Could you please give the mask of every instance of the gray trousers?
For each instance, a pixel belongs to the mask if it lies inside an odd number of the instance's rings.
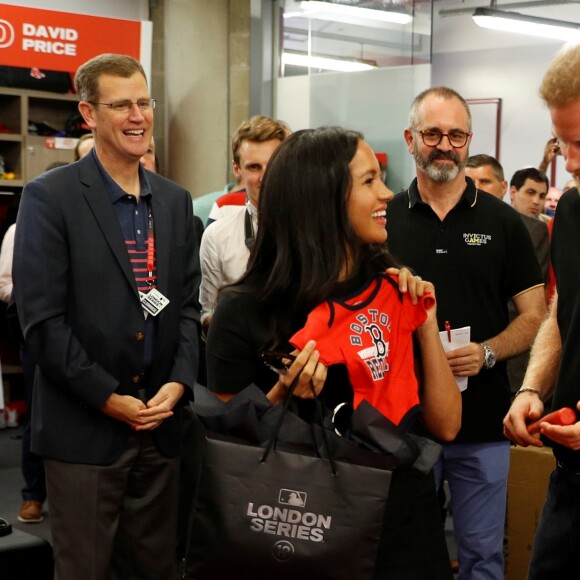
[[[175,562],[176,517],[177,513],[178,459],[165,457],[156,448],[148,432],[136,432],[131,435],[128,447],[112,465],[100,466],[68,463],[46,459],[45,464],[56,572],[58,580],[149,580],[163,580],[171,578]]]

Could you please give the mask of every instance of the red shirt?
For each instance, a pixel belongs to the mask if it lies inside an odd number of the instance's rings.
[[[245,189],[224,194],[217,198],[215,202],[217,206],[221,208],[221,207],[229,205],[241,206],[245,205],[246,197],[246,193]]]
[[[385,274],[379,274],[355,295],[341,299],[329,300],[315,308],[308,317],[305,327],[296,333],[289,341],[301,351],[309,340],[316,340],[321,362],[328,366],[345,363],[354,392],[354,405],[355,409],[364,398],[395,424],[399,424],[408,411],[419,404],[418,383],[414,367],[413,332],[426,320],[426,305],[431,298],[426,296],[417,305],[413,305],[408,295],[399,292],[396,280]]]

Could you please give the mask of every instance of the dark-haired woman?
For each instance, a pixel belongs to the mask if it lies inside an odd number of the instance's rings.
[[[224,289],[213,318],[207,341],[208,386],[225,398],[234,395],[252,382],[258,385],[274,404],[282,400],[295,375],[299,375],[296,397],[311,398],[311,381],[331,410],[345,398],[356,403],[364,397],[397,424],[409,417],[421,403],[421,422],[436,438],[452,441],[460,425],[460,396],[444,354],[437,329],[436,309],[402,291],[408,283],[420,296],[426,291],[434,295],[434,287],[404,273],[398,283],[395,276],[384,276],[394,263],[385,246],[387,205],[394,195],[382,182],[380,168],[373,151],[359,133],[337,128],[298,131],[288,138],[272,156],[262,184],[259,205],[259,228],[246,273],[236,284]],[[435,580],[452,578],[432,474],[423,477],[396,470],[391,487],[374,577],[392,580]],[[307,339],[312,325],[309,315],[325,304],[332,305],[332,323],[337,309],[357,309],[357,320],[363,325],[348,336],[338,329],[335,341],[324,340],[324,349],[318,349],[316,341]],[[304,344],[285,374],[277,375],[264,364],[260,354],[266,350],[292,351],[291,338]],[[344,364],[323,364],[336,358],[327,345],[343,342]],[[373,357],[366,377],[350,347],[362,358]],[[418,373],[414,373],[413,340],[418,348]],[[372,390],[377,373],[381,379]],[[396,407],[396,417],[389,416]]]

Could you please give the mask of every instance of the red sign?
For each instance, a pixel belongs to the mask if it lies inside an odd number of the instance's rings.
[[[143,24],[151,26],[148,22],[115,19],[0,4],[0,65],[70,72],[74,73],[80,65],[96,55],[107,52],[129,55],[143,62],[150,60],[150,54],[142,55]]]

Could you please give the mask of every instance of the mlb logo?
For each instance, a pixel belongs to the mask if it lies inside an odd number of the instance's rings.
[[[279,498],[278,503],[285,505],[297,507],[305,507],[307,498],[307,493],[295,490],[285,489],[281,489],[279,493]]]

